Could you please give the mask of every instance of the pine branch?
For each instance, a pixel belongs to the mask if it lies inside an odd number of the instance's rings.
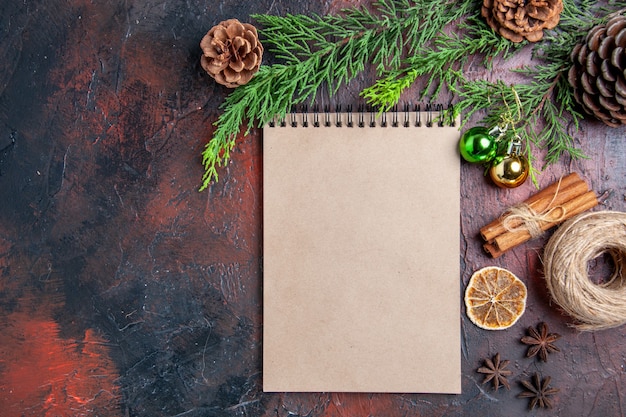
[[[418,78],[427,76],[427,82],[421,93],[421,99],[427,95],[435,100],[444,86],[450,88],[458,82],[457,74],[465,65],[470,57],[478,54],[484,57],[483,65],[489,68],[493,59],[499,56],[506,58],[524,45],[514,44],[498,35],[485,24],[476,14],[465,21],[458,25],[452,35],[448,35],[441,33],[434,38],[431,46],[423,48],[423,50],[403,60],[401,68],[389,71],[373,85],[363,90],[361,94],[370,104],[385,111],[390,109],[398,103],[404,90],[412,85]],[[433,84],[436,88],[432,92]]]
[[[529,117],[520,125],[527,139],[527,149],[531,149],[531,143],[537,147],[547,151],[543,162],[547,165],[556,163],[566,154],[572,159],[587,158],[577,146],[568,128],[571,125],[573,132],[578,131],[580,123],[584,117],[580,112],[573,95],[573,91],[567,80],[567,73],[571,65],[570,53],[592,27],[608,20],[606,7],[599,7],[593,2],[585,0],[577,4],[572,1],[564,1],[564,8],[559,25],[554,30],[548,31],[544,41],[533,48],[533,58],[540,63],[532,67],[526,67],[518,71],[529,79],[528,83],[518,84],[513,87],[519,95],[523,107],[519,110]],[[625,2],[613,2],[612,7],[624,8]],[[537,126],[543,126],[538,132]]]
[[[524,115],[516,130],[526,142],[529,161],[533,162],[532,146],[547,149],[545,163],[554,163],[565,153],[574,158],[584,157],[570,135],[568,125],[576,130],[583,116],[579,113],[566,77],[570,64],[569,53],[590,27],[607,19],[607,13],[626,6],[625,1],[611,1],[608,6],[601,7],[591,0],[565,0],[560,22],[556,29],[546,32],[543,42],[533,45],[533,65],[519,70],[529,81],[508,87],[500,81],[468,80],[462,75],[470,57],[482,56],[484,68],[490,68],[493,58],[506,59],[524,45],[513,44],[493,32],[478,15],[482,0],[377,0],[371,9],[361,8],[344,10],[341,14],[320,16],[289,15],[285,16],[258,15],[252,16],[263,25],[261,32],[265,46],[281,63],[263,67],[249,83],[234,90],[221,105],[223,112],[215,123],[216,129],[212,139],[203,151],[204,176],[201,191],[218,178],[218,168],[227,163],[243,125],[249,129],[262,126],[275,117],[283,118],[293,106],[313,99],[324,85],[331,96],[371,65],[377,70],[378,81],[361,92],[367,101],[383,110],[388,109],[398,102],[403,91],[421,78],[426,81],[421,96],[429,95],[432,101],[445,86],[460,99],[451,111],[464,115],[463,124],[478,112],[484,114],[483,123],[491,126],[500,122],[508,105],[510,110]],[[451,29],[452,35],[444,34],[443,28]]]
[[[544,162],[548,164],[556,163],[565,153],[574,158],[584,158],[584,154],[576,147],[567,127],[571,125],[576,131],[583,116],[578,111],[572,90],[567,81],[566,74],[569,64],[564,56],[561,60],[557,60],[530,68],[525,68],[519,71],[529,77],[530,81],[509,86],[500,81],[490,82],[483,80],[468,80],[460,77],[460,86],[453,91],[460,97],[456,106],[458,111],[465,114],[464,121],[468,120],[476,113],[487,113],[481,122],[488,126],[499,125],[503,119],[510,118],[511,114],[519,116],[514,129],[505,140],[510,139],[510,135],[517,134],[525,144],[526,153],[531,165],[531,179],[537,185],[536,175],[538,171],[534,166],[533,147],[548,150]]]
[[[423,0],[380,0],[374,3],[373,12],[365,8],[344,10],[342,14],[321,16],[288,15],[283,17],[267,15],[253,15],[256,20],[263,24],[260,34],[264,37],[262,41],[281,63],[262,67],[249,83],[234,90],[226,99],[221,107],[223,111],[215,123],[216,129],[211,140],[202,153],[205,172],[200,190],[207,188],[211,182],[218,179],[218,168],[226,164],[235,145],[237,136],[245,124],[250,128],[263,126],[275,117],[284,117],[293,106],[314,99],[320,88],[325,84],[331,96],[343,85],[351,81],[369,65],[373,65],[379,73],[399,67],[404,49],[414,53],[446,26],[476,6],[477,0],[447,1]]]

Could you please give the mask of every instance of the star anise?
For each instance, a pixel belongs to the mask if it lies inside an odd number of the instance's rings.
[[[549,333],[548,325],[544,322],[540,322],[536,330],[533,326],[528,328],[528,336],[522,337],[521,342],[525,344],[530,345],[527,352],[526,357],[531,357],[538,355],[542,361],[547,362],[548,354],[554,352],[560,352],[560,349],[553,343],[561,337],[559,334],[553,333]]]
[[[492,359],[486,358],[484,361],[485,366],[479,368],[476,372],[482,373],[486,375],[483,384],[492,381],[493,389],[497,391],[501,385],[509,389],[511,389],[506,377],[512,374],[512,371],[505,369],[510,361],[505,359],[501,361],[499,352]]]
[[[552,402],[548,397],[560,391],[558,388],[551,388],[549,385],[551,381],[551,377],[548,376],[542,379],[539,373],[535,373],[530,381],[523,380],[519,382],[525,387],[526,391],[521,392],[518,396],[518,398],[531,398],[529,405],[531,410],[538,406],[541,408],[552,408]]]

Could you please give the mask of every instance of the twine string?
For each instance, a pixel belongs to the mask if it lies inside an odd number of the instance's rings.
[[[566,209],[562,206],[556,206],[538,213],[525,203],[509,208],[503,221],[503,225],[506,230],[510,232],[526,231],[530,234],[531,238],[535,238],[544,233],[541,227],[541,223],[556,223],[562,221],[566,215]],[[559,215],[555,218],[553,216],[554,211],[560,211]],[[513,225],[520,223],[517,227]]]
[[[566,221],[549,240],[544,251],[543,263],[546,285],[553,299],[564,311],[578,321],[577,328],[581,330],[597,330],[611,328],[626,324],[626,279],[624,275],[626,264],[626,213],[609,211],[580,214]],[[604,254],[610,256],[614,269],[613,274],[601,283],[595,283],[590,279],[588,271],[590,262]]]
[[[502,221],[503,227],[509,232],[527,231],[533,239],[539,236],[543,233],[541,223],[556,223],[562,221],[567,216],[567,210],[561,205],[551,207],[555,200],[559,192],[561,184],[562,177],[557,184],[557,188],[551,200],[545,208],[540,212],[538,212],[528,205],[523,203],[510,208],[504,213]],[[557,211],[561,211],[555,219],[553,215]]]

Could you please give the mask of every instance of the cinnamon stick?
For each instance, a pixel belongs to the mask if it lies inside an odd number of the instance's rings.
[[[499,250],[495,245],[493,242],[488,242],[483,245],[484,250],[493,258],[496,258],[502,255],[504,252]]]
[[[545,212],[545,219],[538,222],[540,229],[545,231],[565,221],[570,218],[594,207],[599,203],[594,191],[589,191],[561,204],[562,210],[556,210]],[[493,239],[493,242],[489,242],[484,245],[484,249],[491,254],[494,258],[499,256],[508,250],[531,239],[531,234],[524,229],[513,231],[507,231]]]
[[[567,201],[588,191],[588,185],[581,179],[577,173],[571,173],[541,190],[527,199],[523,203],[536,212],[541,213],[552,207],[560,206]],[[483,239],[488,242],[507,231],[503,223],[502,218],[499,218],[480,229],[480,233]],[[521,225],[521,221],[517,224],[514,223],[509,226],[514,227]]]
[[[544,193],[547,189],[552,187],[555,183],[531,197],[523,203],[536,213],[543,213],[553,207],[558,207],[563,205],[564,203],[589,191],[586,181],[580,180],[565,186],[561,183],[561,189],[555,187],[548,192]],[[480,229],[480,234],[485,241],[489,242],[507,231],[503,221],[506,216],[503,216],[490,223],[486,226]],[[517,227],[522,225],[522,220],[511,220],[508,225],[510,227]]]
[[[586,183],[580,177],[577,173],[573,172],[558,180],[526,199],[523,204],[525,204],[538,213],[545,211],[550,203],[554,206],[562,204],[574,195],[577,190],[581,194],[589,190]],[[488,242],[506,231],[501,218],[498,218],[480,229],[480,234],[484,240]],[[573,185],[577,187],[574,189],[569,189]],[[568,194],[563,196],[567,188]]]

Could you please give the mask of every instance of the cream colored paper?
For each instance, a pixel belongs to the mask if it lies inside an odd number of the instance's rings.
[[[364,116],[365,127],[358,127],[360,114],[350,115],[355,127],[347,127],[348,115],[341,115],[342,127],[335,126],[337,115],[319,115],[321,127],[313,127],[313,115],[306,115],[309,127],[303,127],[303,115],[288,116],[286,126],[265,127],[263,133],[263,242],[263,387],[265,391],[316,392],[324,391],[347,392],[461,393],[460,342],[460,270],[459,263],[460,173],[457,146],[459,136],[458,127],[425,127],[427,113],[418,114],[423,126],[414,127],[418,113],[399,114],[399,127],[391,127],[395,114],[385,114],[389,126],[383,128],[379,117],[375,127],[369,127],[370,114]],[[404,116],[409,117],[409,127],[403,127]],[[331,121],[332,127],[324,126],[327,116]],[[298,127],[291,127],[292,117]]]

